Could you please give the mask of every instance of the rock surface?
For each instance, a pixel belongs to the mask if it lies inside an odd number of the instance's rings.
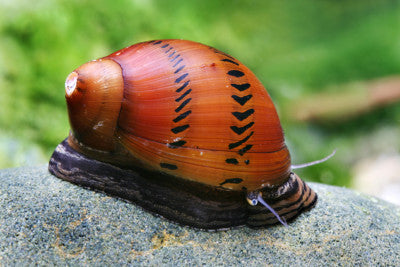
[[[319,201],[316,208],[302,215],[287,227],[279,226],[261,230],[254,230],[245,227],[221,232],[206,232],[176,225],[158,217],[152,215],[134,205],[106,195],[81,188],[52,176],[47,171],[47,166],[0,170],[0,265],[80,265],[84,264],[97,265],[125,264],[214,265],[303,265],[400,265],[400,207],[347,189],[312,183],[308,183],[319,194]]]

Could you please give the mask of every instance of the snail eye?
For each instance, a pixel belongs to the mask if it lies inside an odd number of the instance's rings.
[[[249,204],[249,205],[254,206],[255,206],[259,203],[258,202],[257,198],[255,198],[248,196],[246,199]]]

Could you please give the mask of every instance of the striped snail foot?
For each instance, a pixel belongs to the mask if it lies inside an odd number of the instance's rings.
[[[254,228],[264,227],[280,223],[278,219],[267,209],[262,205],[252,206],[246,202],[246,191],[234,191],[206,185],[157,172],[150,171],[138,168],[134,169],[125,169],[89,158],[70,147],[66,139],[57,146],[49,162],[49,171],[57,177],[72,183],[130,201],[153,213],[180,224],[202,229],[213,230],[221,230],[244,225]],[[317,195],[296,174],[292,173],[288,181],[277,188],[261,190],[264,200],[282,217],[289,222],[295,218],[304,211],[313,207],[317,200]]]
[[[291,173],[288,181],[279,187],[277,188],[266,190],[261,190],[263,198],[275,211],[279,216],[288,222],[293,220],[303,212],[309,210],[315,206],[318,198],[316,193],[298,176],[294,173]],[[275,215],[270,212],[264,207],[260,205],[248,207],[249,209],[247,225],[253,228],[265,227],[269,225],[278,224],[279,222]]]

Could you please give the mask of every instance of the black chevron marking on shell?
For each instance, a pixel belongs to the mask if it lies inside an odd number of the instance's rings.
[[[170,58],[177,52],[175,51],[173,51],[173,53],[172,53],[167,57]]]
[[[160,167],[165,168],[171,170],[175,170],[179,168],[176,166],[177,165],[167,163],[160,163]]]
[[[227,158],[225,161],[227,162],[225,163],[237,165],[239,163],[237,159],[235,158]]]
[[[177,102],[181,101],[181,100],[189,94],[192,90],[193,89],[189,89],[185,91],[181,96],[174,100]]]
[[[240,178],[229,178],[231,179],[226,179],[224,182],[220,183],[220,187],[221,186],[228,183],[238,184],[242,182],[244,180]]]
[[[188,73],[186,73],[182,75],[174,81],[176,82],[174,83],[180,83],[184,78],[188,76]]]
[[[254,146],[250,144],[248,145],[247,145],[243,148],[238,151],[238,153],[242,156]],[[244,162],[247,164],[249,163]]]
[[[182,91],[189,83],[189,81],[186,81],[183,85],[176,90],[177,93],[178,91],[178,93]]]
[[[173,48],[174,47],[170,47],[169,49],[164,52],[165,54],[169,53],[169,50],[170,52]]]
[[[169,44],[166,44],[161,47],[161,48],[165,48],[169,46]]]
[[[182,61],[184,60],[182,58],[178,60],[173,66],[174,67],[175,67]]]
[[[189,129],[189,125],[188,124],[184,124],[186,125],[178,126],[176,127],[171,129],[171,131],[175,134],[179,133],[187,129],[188,127]]]
[[[237,134],[240,135],[242,134],[248,129],[254,125],[254,122],[251,122],[246,125],[242,127],[233,126],[229,127]]]
[[[251,115],[254,113],[254,109],[250,109],[243,112],[232,112],[233,115],[240,121],[242,121],[246,119]]]
[[[167,146],[174,149],[182,146],[186,144],[187,142],[183,140],[180,140],[175,142],[169,143],[168,142]]]
[[[246,102],[252,98],[252,95],[245,95],[247,96],[240,97],[236,95],[232,95],[231,97],[242,106],[245,104],[246,104]]]
[[[176,123],[185,118],[190,114],[191,114],[192,111],[190,110],[187,111],[177,116],[177,117],[172,121]]]
[[[233,60],[234,60],[236,59],[231,56],[225,53],[214,48],[209,47],[215,52],[215,53],[223,55]]]
[[[240,64],[232,60],[228,59],[223,59],[220,61],[229,62],[233,64],[238,65]]]
[[[181,66],[173,73],[176,74],[180,71],[186,66],[184,65]]]
[[[231,84],[231,86],[232,86],[240,91],[243,91],[249,88],[250,88],[250,84],[249,83],[246,83],[242,84]]]
[[[180,54],[179,54],[176,56],[171,60],[169,61],[171,62],[175,61],[179,56],[180,58]]]
[[[193,98],[184,98],[191,93],[192,89],[188,88],[183,94],[178,95],[174,102],[181,102],[180,104],[174,111],[178,114]],[[172,58],[170,61],[174,68],[177,66],[179,67],[173,72],[176,74],[183,70],[185,67],[185,65],[178,66],[183,60],[183,58],[181,58],[174,63],[172,63],[174,61],[180,57],[180,55],[175,55],[178,53],[175,49],[171,54],[168,55],[168,58]],[[184,83],[179,85],[180,87],[175,90],[176,93],[179,93],[185,89],[189,84],[190,80],[183,81],[190,74],[185,73],[176,78],[175,83],[178,84],[184,81]],[[187,110],[182,113],[177,115],[172,121],[175,123],[177,123],[181,121],[191,114],[192,112],[191,110]],[[190,127],[189,123],[184,125],[176,126],[170,130],[175,134],[181,133]],[[174,142],[166,144],[169,148],[177,148],[183,146],[187,142],[183,140],[179,140]],[[182,102],[180,101],[185,100]]]
[[[155,45],[162,43],[161,42],[163,41],[157,41],[152,44]]]
[[[251,133],[241,140],[237,142],[231,143],[229,145],[229,149],[232,149],[237,147],[241,145],[247,141],[254,133],[254,131],[251,132]]]
[[[242,71],[236,70],[229,70],[227,74],[231,76],[237,77],[241,77],[245,75]]]
[[[193,98],[189,98],[187,99],[183,102],[181,104],[178,108],[175,109],[176,114],[177,113],[181,111],[191,100]]]

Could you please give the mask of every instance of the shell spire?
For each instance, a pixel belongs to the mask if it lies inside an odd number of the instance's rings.
[[[124,86],[121,67],[115,61],[108,59],[99,59],[85,64],[73,71],[67,78],[65,84],[65,95],[67,103],[70,123],[73,135],[77,142],[96,150],[111,150],[115,148],[114,134],[117,123],[123,97],[123,90]]]

